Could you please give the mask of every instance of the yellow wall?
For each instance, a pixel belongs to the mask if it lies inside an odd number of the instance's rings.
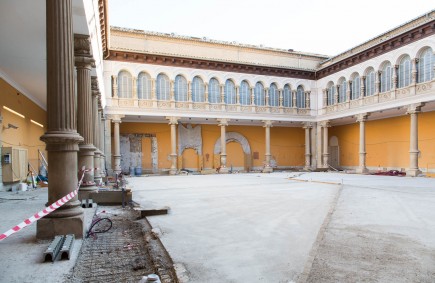
[[[383,167],[405,168],[409,167],[410,118],[407,114],[402,116],[380,120],[366,121],[366,165],[369,167]],[[340,150],[340,166],[358,166],[359,162],[359,123],[354,124],[332,127],[329,132],[329,136],[337,136]],[[418,115],[419,122],[418,126],[419,142],[419,148],[421,152],[419,159],[419,167],[424,168],[429,167],[435,170],[435,133],[433,125],[435,120],[435,112],[427,112]]]
[[[46,111],[41,108],[10,85],[2,79],[0,79],[0,111],[3,118],[1,133],[1,145],[5,147],[16,146],[27,149],[29,161],[31,163],[35,170],[38,170],[37,166],[38,154],[38,149],[42,151],[46,158],[45,145],[39,138],[44,134],[46,127]],[[4,109],[3,110],[3,105],[25,116],[25,118],[22,118]],[[18,126],[18,129],[5,129],[9,123]],[[30,122],[31,119],[45,126],[42,128]]]
[[[271,127],[271,152],[272,156],[277,162],[278,166],[304,166],[304,130],[300,128]],[[142,133],[155,134],[157,138],[158,148],[158,165],[159,169],[169,168],[171,163],[168,157],[170,153],[170,126],[166,124],[139,123],[123,122],[120,127],[120,133],[125,134]],[[214,168],[216,165],[214,161],[219,159],[219,154],[214,155],[214,147],[217,140],[220,139],[220,128],[216,125],[201,125],[203,142],[202,157],[198,157],[193,150],[185,150],[181,158],[179,165],[186,168],[198,168],[201,164],[198,159],[202,159],[202,168]],[[251,148],[251,156],[254,152],[258,152],[259,159],[252,160],[252,166],[259,167],[263,166],[265,150],[265,128],[257,126],[227,126],[227,132],[237,132],[244,136],[248,141]],[[231,143],[227,145],[227,166],[244,167],[245,157],[242,149],[239,144]]]

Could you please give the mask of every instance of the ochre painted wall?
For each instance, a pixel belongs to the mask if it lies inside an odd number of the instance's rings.
[[[42,151],[47,159],[47,154],[45,151],[45,143],[39,139],[44,133],[46,129],[46,111],[41,108],[2,79],[0,79],[0,112],[3,119],[1,130],[1,146],[8,147],[15,146],[27,149],[29,161],[31,163],[35,170],[38,170],[38,149]],[[25,116],[25,118],[22,118],[4,109],[3,110],[3,105]],[[17,129],[5,129],[9,123],[19,127]],[[31,119],[43,125],[44,129],[30,122]]]
[[[271,150],[272,158],[276,160],[278,166],[304,166],[304,130],[300,128],[271,127]],[[215,168],[219,163],[219,153],[214,155],[214,148],[216,141],[220,139],[220,127],[216,125],[201,125],[203,145],[202,150],[202,156],[198,156],[195,151],[188,149],[179,157],[178,164],[179,167],[200,169],[202,160],[202,168]],[[123,122],[120,126],[120,134],[127,134],[139,133],[156,134],[158,146],[158,165],[159,169],[169,168],[171,164],[169,157],[170,151],[170,126],[166,124],[136,123],[130,122]],[[257,126],[230,126],[226,128],[226,132],[236,132],[242,135],[248,140],[251,150],[251,158],[254,152],[258,152],[258,159],[252,159],[252,163],[250,167],[262,167],[265,159],[265,128]],[[227,146],[227,167],[230,167],[232,163],[234,167],[243,167],[245,163],[245,156],[239,143],[229,143]],[[150,158],[148,153],[144,153],[143,158]],[[149,147],[143,142],[144,149]],[[143,165],[148,161],[144,161]],[[195,127],[198,125],[191,125]]]
[[[397,117],[370,121],[366,121],[366,164],[368,167],[395,168],[409,168],[410,117],[407,115]],[[332,127],[329,131],[329,137],[333,136],[337,136],[340,150],[340,166],[358,166],[359,162],[359,122],[354,124]],[[434,128],[435,116],[435,112],[427,112],[418,114],[418,121],[419,147],[421,154],[418,160],[420,168],[426,168],[435,169],[435,132]]]

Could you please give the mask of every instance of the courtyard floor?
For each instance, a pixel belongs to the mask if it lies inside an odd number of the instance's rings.
[[[389,282],[433,282],[435,275],[435,179],[342,174],[336,173],[289,173],[255,174],[251,174],[138,177],[128,179],[133,191],[134,200],[146,208],[170,206],[169,215],[153,216],[148,218],[174,261],[181,282]]]

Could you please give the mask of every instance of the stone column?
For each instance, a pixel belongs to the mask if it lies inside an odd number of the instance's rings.
[[[3,185],[2,170],[2,163],[3,163],[0,159],[0,191],[4,190],[3,189]],[[0,139],[0,140],[4,140],[2,138],[2,131],[1,129],[3,129],[3,125],[2,124],[3,118],[1,114],[2,114],[1,111],[2,112],[0,108]]]
[[[292,106],[293,108],[297,108],[297,104],[296,95],[297,91],[293,90],[292,93]]]
[[[236,104],[239,105],[240,105],[240,86],[236,86]]]
[[[72,0],[59,1],[55,0],[46,0],[46,35],[47,57],[47,131],[40,139],[46,143],[46,149],[48,153],[48,162],[50,166],[50,181],[48,187],[48,206],[75,190],[78,182],[77,174],[78,170],[77,158],[78,144],[84,140],[76,131],[77,124],[75,96],[74,91],[74,65],[72,11]],[[44,239],[49,239],[61,234],[73,234],[78,238],[82,238],[84,233],[83,211],[76,195],[71,200],[55,211],[43,218],[37,221],[37,238]]]
[[[392,78],[393,83],[392,90],[396,90],[397,89],[398,81],[398,70],[399,66],[398,65],[394,65],[392,69],[393,69],[393,73]]]
[[[133,76],[132,79],[132,97],[135,101],[136,100],[138,99],[137,88],[137,77]]]
[[[251,92],[251,105],[254,106],[255,106],[255,89],[252,87],[250,88]]]
[[[111,176],[113,174],[112,165],[112,155],[111,136],[111,121],[110,116],[107,116],[106,120],[105,121],[105,136],[104,140],[105,146],[104,145],[105,153],[105,167],[107,171],[107,175]]]
[[[219,123],[220,128],[221,126],[221,144],[220,163],[220,168],[219,173],[228,173],[229,171],[226,165],[226,155],[227,157],[226,150],[226,126],[228,126],[228,122],[231,120],[227,119],[223,118],[224,119],[218,119]]]
[[[351,91],[352,83],[349,79],[349,81],[347,81],[346,98],[346,101],[350,101],[351,97]]]
[[[305,94],[305,101],[306,99],[305,103],[305,107],[306,109],[310,109],[310,97],[311,91],[306,91]]]
[[[77,127],[78,133],[84,138],[84,142],[79,145],[78,162],[78,168],[82,168],[84,166],[89,171],[85,173],[79,192],[79,199],[88,199],[90,193],[97,190],[94,180],[94,153],[96,149],[94,145],[93,112],[92,105],[91,82],[91,70],[94,60],[91,53],[90,40],[88,35],[75,35],[74,38],[75,64],[77,71],[77,98],[79,113]],[[81,178],[81,173],[78,174]]]
[[[366,152],[365,131],[365,123],[367,120],[368,115],[369,117],[369,113],[362,113],[358,115],[357,116],[357,122],[359,122],[360,128],[359,150],[359,166],[356,171],[358,173],[363,174],[367,174],[369,171],[366,166]]]
[[[279,89],[278,92],[279,90],[279,107],[283,107],[283,89]]]
[[[375,94],[379,94],[380,92],[380,87],[382,71],[378,71],[376,72],[375,73]]]
[[[100,112],[99,110],[100,115],[99,124],[100,133],[99,131],[100,139],[99,137],[100,142],[99,147],[100,145],[100,153],[101,151],[100,160],[101,176],[103,179],[106,175],[105,160],[105,144],[104,140],[105,124],[105,115],[103,114],[103,110],[102,107]]]
[[[323,131],[323,167],[325,168],[329,168],[329,147],[328,128],[330,125],[329,121],[325,121],[322,123]]]
[[[220,84],[220,94],[221,104],[225,104],[225,86],[224,84]]]
[[[179,117],[166,117],[167,120],[169,120],[169,124],[171,128],[171,155],[170,153],[171,161],[171,167],[169,173],[171,175],[176,175],[177,173],[177,157],[176,138],[176,127],[178,124]]]
[[[418,176],[421,172],[418,166],[418,157],[419,153],[418,142],[418,118],[417,114],[421,112],[421,107],[425,105],[422,103],[418,103],[416,104],[411,104],[408,108],[407,114],[411,115],[410,116],[410,152],[409,150],[410,158],[410,162],[409,167],[406,172],[406,175],[414,177]]]
[[[334,104],[338,104],[340,102],[339,99],[339,95],[340,85],[336,85],[335,88],[334,100]]]
[[[273,121],[268,120],[264,120],[266,121],[263,121],[265,130],[265,165],[263,169],[263,173],[269,173],[273,172],[273,168],[272,168],[270,163],[271,161],[270,139],[270,129],[272,126]]]
[[[328,102],[327,97],[327,91],[328,93],[327,89],[322,89],[323,97],[323,108],[326,108],[328,105],[327,100]]]
[[[269,88],[265,88],[264,91],[264,95],[265,99],[264,103],[265,101],[265,106],[269,106]]]
[[[365,76],[361,76],[360,90],[361,94],[360,92],[360,97],[361,99],[366,96],[365,93],[365,84],[366,78]]]
[[[118,89],[117,76],[113,75],[112,78],[112,88],[113,98],[118,98]]]
[[[417,82],[418,70],[417,66],[418,67],[419,58],[414,58],[412,61],[412,82],[411,82],[414,86]]]
[[[114,158],[113,171],[116,175],[117,174],[121,173],[121,164],[120,143],[120,127],[121,119],[125,116],[117,115],[113,115],[112,114],[111,119],[114,124],[114,152],[113,156]]]
[[[101,163],[100,159],[101,155],[100,146],[99,125],[98,102],[100,94],[98,89],[98,82],[97,77],[93,76],[91,77],[92,97],[93,98],[92,103],[93,114],[92,115],[93,119],[88,121],[93,124],[93,133],[95,149],[94,154],[94,181],[98,186],[101,182],[101,169],[100,167]]]
[[[322,154],[323,150],[322,141],[323,140],[322,131],[323,127],[321,122],[319,122],[317,123],[316,136],[317,141],[316,144],[316,154],[317,152],[316,164],[317,168],[323,168],[323,159]]]
[[[209,97],[208,99],[209,94],[208,83],[205,83],[205,98],[204,102],[207,103],[209,102]]]
[[[311,169],[311,150],[310,146],[311,142],[310,135],[310,131],[312,127],[312,125],[310,122],[306,122],[303,127],[305,130],[305,163],[304,170],[308,170]]]

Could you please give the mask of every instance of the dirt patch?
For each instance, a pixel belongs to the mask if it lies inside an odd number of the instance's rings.
[[[125,209],[99,206],[98,211],[107,210],[106,214],[100,216],[108,217],[112,220],[113,226],[108,232],[84,239],[80,253],[75,266],[72,271],[67,277],[65,281],[70,283],[81,282],[138,282],[144,276],[153,273],[158,274],[163,282],[167,283],[172,282],[177,282],[173,268],[172,261],[159,241],[151,231],[151,227],[146,220],[136,221],[137,215],[134,211],[128,208]]]
[[[435,277],[435,251],[402,235],[395,234],[374,232],[367,229],[352,227],[345,228],[328,228],[313,263],[307,282],[432,282]]]

